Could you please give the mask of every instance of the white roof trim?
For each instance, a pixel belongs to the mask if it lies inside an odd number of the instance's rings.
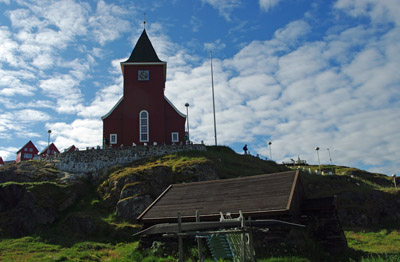
[[[166,65],[168,63],[164,62],[120,62],[121,65],[157,65],[162,64]]]
[[[119,100],[109,112],[105,115],[100,118],[103,120],[109,116],[116,108],[122,101],[123,99],[123,95]]]
[[[164,97],[165,99],[172,107],[179,115],[185,118],[186,118],[186,115],[180,112],[172,103],[165,95]]]

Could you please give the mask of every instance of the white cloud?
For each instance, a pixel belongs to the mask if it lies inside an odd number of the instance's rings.
[[[398,0],[387,0],[383,1],[379,0],[339,0],[335,3],[334,7],[343,11],[354,17],[361,16],[367,16],[371,19],[373,23],[381,23],[394,22],[398,25],[400,25],[400,18],[398,15],[400,11],[400,6]]]
[[[303,20],[297,20],[290,23],[281,29],[278,29],[274,34],[274,38],[283,42],[287,45],[291,45],[292,42],[296,42],[299,38],[306,35],[310,32],[311,28],[309,24]]]
[[[16,153],[19,149],[20,148],[12,147],[0,147],[0,156],[2,157],[4,161],[11,160],[15,160],[16,158]]]
[[[129,30],[130,30],[130,25],[128,21],[122,19],[122,17],[128,14],[126,10],[116,5],[112,4],[108,5],[102,0],[98,1],[95,14],[89,18],[88,22],[93,32],[92,32],[96,40],[102,45],[109,41],[114,40],[120,36],[120,34]]]
[[[83,100],[82,95],[80,90],[77,86],[79,82],[75,79],[69,75],[64,75],[40,81],[40,87],[46,96],[57,99],[57,105],[56,110],[60,113],[76,113],[80,108]]]
[[[223,50],[226,46],[227,45],[220,40],[222,39],[219,39],[213,42],[208,43],[204,43],[204,49],[210,51],[218,51]]]
[[[259,0],[259,4],[261,9],[262,9],[266,12],[267,12],[274,7],[279,4],[280,1],[281,3],[281,0]]]
[[[206,3],[217,9],[218,9],[219,12],[221,16],[222,16],[227,20],[229,21],[231,12],[236,8],[238,8],[241,4],[241,0],[202,0],[203,3]]]
[[[14,117],[15,115],[16,120],[24,122],[42,122],[46,121],[50,119],[50,116],[46,113],[41,111],[29,109],[26,109],[22,110],[15,112]]]
[[[46,126],[47,128],[52,130],[52,136],[54,139],[56,146],[61,150],[65,149],[74,144],[77,148],[83,149],[87,147],[92,147],[96,145],[102,145],[102,121],[99,119],[75,119],[72,123],[68,124],[63,122],[49,123]]]

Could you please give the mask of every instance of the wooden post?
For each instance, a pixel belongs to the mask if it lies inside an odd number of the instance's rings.
[[[198,248],[198,252],[199,262],[203,262],[204,260],[204,258],[202,254],[202,240],[199,236],[197,239]],[[200,222],[200,214],[198,210],[196,210],[196,222]]]
[[[182,236],[179,234],[178,235],[179,254],[179,262],[184,262],[183,249],[183,245]],[[181,223],[182,223],[181,217],[181,213],[179,211],[178,213],[178,233],[183,233],[182,232],[182,227]]]
[[[253,244],[253,239],[252,228],[252,224],[251,217],[249,217],[249,222],[250,226],[249,231],[249,241],[250,257],[252,262],[256,262],[255,258],[255,254]]]

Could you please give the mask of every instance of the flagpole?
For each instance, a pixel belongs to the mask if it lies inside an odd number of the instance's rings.
[[[212,90],[213,107],[214,124],[214,130],[215,142],[215,146],[217,146],[217,139],[216,122],[215,106],[214,89],[213,73],[212,56],[212,51],[210,51],[210,55],[211,69],[211,74]]]

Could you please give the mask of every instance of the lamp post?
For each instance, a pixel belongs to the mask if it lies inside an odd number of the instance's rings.
[[[272,160],[272,146],[271,148],[272,143],[270,140],[268,143],[270,154],[270,160]]]
[[[327,148],[328,154],[329,152],[329,157],[330,165],[332,165],[332,161],[331,157],[330,150],[331,149]]]
[[[394,185],[395,188],[397,188],[396,179],[396,175],[394,174],[392,174]]]
[[[50,130],[48,130],[48,143],[47,152],[46,156],[48,157],[50,153],[50,147],[49,149],[50,141],[50,136],[52,131]]]
[[[317,152],[319,167],[319,172],[321,175],[321,168],[319,154],[319,149],[321,149],[317,146],[316,148],[315,146],[315,149]]]
[[[210,51],[210,57],[211,73],[211,77],[212,91],[213,107],[214,125],[214,132],[215,142],[215,146],[217,146],[217,136],[216,123],[215,106],[214,89],[213,71],[212,56],[212,51]]]
[[[185,103],[185,105],[187,113],[187,130],[188,134],[187,138],[187,142],[190,143],[189,128],[189,112],[188,114],[189,103]]]

